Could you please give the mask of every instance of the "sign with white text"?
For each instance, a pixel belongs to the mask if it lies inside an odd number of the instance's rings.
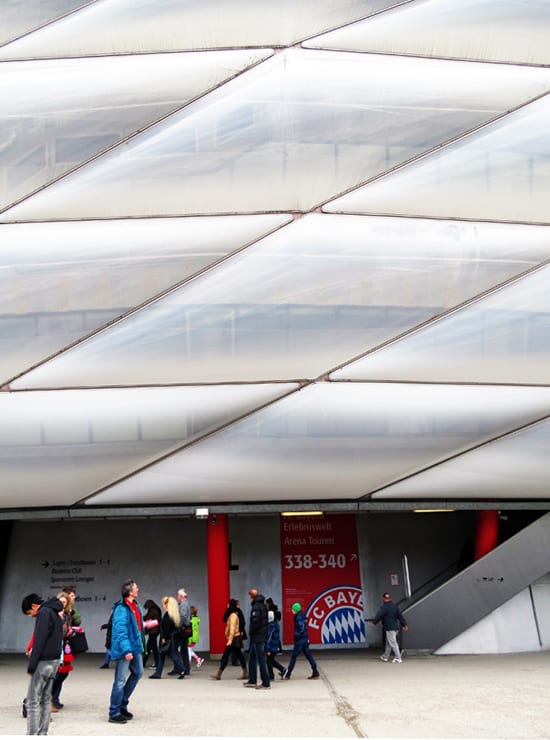
[[[281,539],[283,610],[283,642],[290,645],[293,641],[292,603],[299,602],[307,618],[309,635],[311,644],[333,644],[366,642],[366,637],[355,516],[351,514],[333,514],[335,515],[281,517]]]

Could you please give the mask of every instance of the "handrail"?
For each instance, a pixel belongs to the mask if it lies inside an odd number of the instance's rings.
[[[439,580],[445,580],[443,577],[448,573],[449,577],[457,572],[460,561],[461,560],[457,559],[417,588],[412,592],[410,597],[405,597],[396,603],[398,607],[406,606],[409,607],[425,595],[424,593],[419,593],[425,590],[429,591],[432,584]]]

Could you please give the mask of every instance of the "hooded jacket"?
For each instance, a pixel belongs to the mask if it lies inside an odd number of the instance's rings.
[[[113,660],[119,660],[129,653],[136,655],[144,652],[144,637],[143,628],[140,630],[131,608],[126,603],[123,597],[114,605],[113,610],[111,645],[111,656]]]
[[[28,664],[28,673],[33,675],[39,661],[48,660],[61,660],[63,640],[63,630],[64,620],[58,615],[64,608],[63,604],[56,598],[51,598],[42,603],[36,615],[33,642]]]

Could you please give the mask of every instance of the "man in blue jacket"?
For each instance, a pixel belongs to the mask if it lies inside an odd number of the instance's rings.
[[[121,585],[121,599],[114,605],[113,610],[111,642],[111,657],[115,662],[115,675],[110,699],[109,714],[109,722],[122,724],[132,719],[133,715],[127,708],[130,697],[143,674],[144,630],[142,613],[137,600],[139,588],[134,580],[130,579]]]
[[[384,653],[380,658],[383,662],[388,662],[392,649],[394,653],[393,663],[402,663],[402,659],[397,637],[401,625],[404,631],[408,630],[407,624],[397,605],[393,602],[390,594],[386,592],[382,595],[383,602],[373,620],[366,620],[376,624],[381,620],[386,636]]]
[[[51,714],[51,698],[53,682],[58,670],[61,658],[63,639],[63,621],[59,615],[63,610],[64,606],[56,597],[45,601],[34,593],[23,598],[21,606],[23,613],[36,619],[28,663],[27,672],[31,677],[26,700],[27,714],[27,735],[47,735]]]
[[[309,638],[306,618],[302,610],[301,604],[297,602],[291,606],[294,617],[294,645],[289,664],[287,669],[282,677],[286,680],[290,679],[298,657],[302,652],[311,666],[312,673],[307,679],[318,679],[320,676],[316,662],[311,652],[309,645]]]

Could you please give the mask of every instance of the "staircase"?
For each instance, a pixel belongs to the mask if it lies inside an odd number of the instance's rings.
[[[410,627],[405,639],[406,648],[436,650],[460,634],[550,571],[550,512],[537,520],[421,599],[402,611]]]

